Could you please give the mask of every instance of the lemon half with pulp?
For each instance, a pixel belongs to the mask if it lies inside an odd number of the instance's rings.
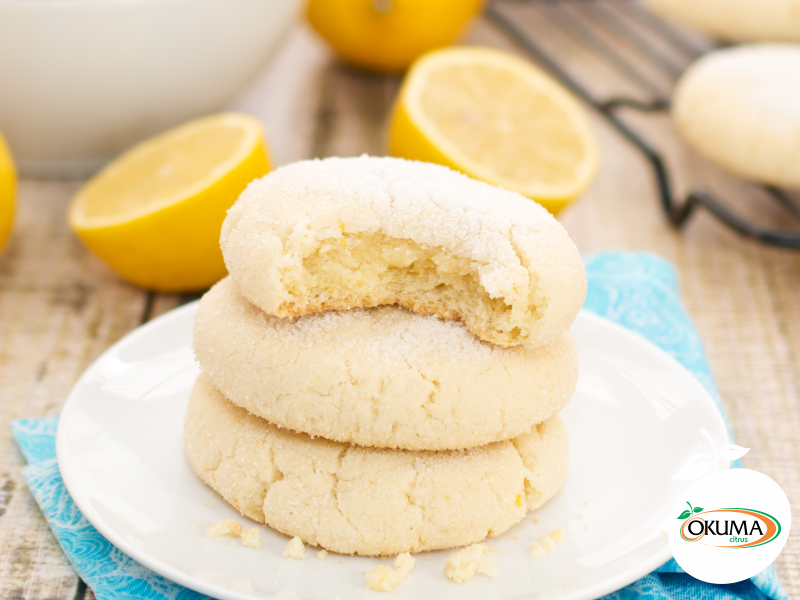
[[[69,225],[90,249],[128,281],[153,291],[178,292],[205,289],[226,275],[226,271],[219,245],[220,230],[227,211],[250,181],[269,172],[269,158],[261,125],[254,117],[235,113],[224,113],[190,122],[139,144],[111,163],[89,181],[73,199],[69,212]]]
[[[537,201],[554,214],[586,189],[596,174],[599,162],[599,149],[585,110],[571,94],[547,74],[530,63],[512,54],[491,48],[473,47],[454,47],[428,53],[415,62],[404,80],[394,108],[389,131],[390,153],[395,156],[443,164],[486,182],[516,191]]]

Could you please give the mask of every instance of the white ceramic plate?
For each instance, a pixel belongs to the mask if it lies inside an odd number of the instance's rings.
[[[697,469],[687,468],[702,454],[712,457],[727,440],[725,424],[709,395],[683,367],[645,339],[601,318],[582,312],[571,329],[579,349],[581,371],[577,393],[563,412],[570,437],[572,461],[565,486],[553,499],[504,535],[488,540],[502,577],[493,580],[480,576],[461,586],[450,582],[442,573],[448,551],[418,555],[414,572],[392,592],[393,600],[595,598],[633,582],[670,558],[665,530],[675,519],[673,504],[697,475]],[[64,483],[84,515],[111,543],[156,572],[187,587],[224,600],[291,598],[302,600],[377,598],[365,585],[363,573],[382,562],[377,559],[332,555],[321,561],[312,550],[302,562],[282,558],[287,539],[263,526],[261,551],[229,544],[229,538],[208,539],[203,525],[227,518],[247,521],[195,477],[184,456],[182,446],[183,417],[190,389],[199,371],[190,347],[195,303],[166,314],[130,334],[102,355],[83,375],[68,398],[58,427],[57,452]],[[529,558],[529,546],[539,533],[547,533],[561,527],[567,534],[554,553],[539,559]],[[728,462],[720,460],[711,469],[729,468]]]

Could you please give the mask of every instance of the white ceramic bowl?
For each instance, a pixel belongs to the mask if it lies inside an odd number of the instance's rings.
[[[255,78],[286,35],[298,11],[301,0],[0,0],[0,127],[24,176],[81,176],[89,173],[134,143],[183,121],[224,108]]]

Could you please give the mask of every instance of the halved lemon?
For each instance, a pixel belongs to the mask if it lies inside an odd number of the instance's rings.
[[[69,210],[69,225],[87,246],[129,282],[154,291],[178,292],[205,289],[226,275],[226,271],[219,245],[220,230],[227,211],[250,181],[269,172],[269,157],[261,125],[255,118],[243,114],[225,113],[192,121],[139,144],[111,163],[89,181],[75,196]]]
[[[389,132],[390,153],[394,156],[443,164],[486,182],[522,193],[556,213],[583,192],[593,180],[599,166],[599,148],[585,110],[571,94],[552,78],[534,65],[512,54],[491,48],[475,47],[454,47],[431,52],[417,60],[406,75],[394,107]]]
[[[1,252],[11,232],[13,223],[15,208],[15,195],[16,173],[11,155],[4,141],[2,135],[0,135],[0,250]]]

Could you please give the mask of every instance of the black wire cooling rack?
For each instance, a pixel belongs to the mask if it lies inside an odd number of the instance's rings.
[[[682,201],[676,201],[670,173],[660,152],[632,126],[620,119],[619,110],[625,109],[648,113],[669,111],[669,100],[650,76],[656,71],[675,82],[683,69],[662,50],[667,47],[688,61],[698,58],[706,49],[697,46],[675,29],[649,12],[635,0],[491,0],[485,10],[485,16],[533,59],[579,97],[596,109],[603,118],[646,157],[655,177],[660,203],[669,222],[676,228],[682,228],[697,209],[702,207],[727,226],[742,235],[768,245],[800,250],[800,231],[767,229],[743,217],[710,192],[700,189],[692,189]],[[580,43],[639,89],[650,100],[644,101],[626,96],[615,96],[603,99],[595,97],[557,56],[537,39],[536,32],[514,16],[514,7],[527,5],[543,14],[549,26],[556,27]],[[783,191],[774,187],[762,186],[768,196],[781,205],[790,218],[800,222],[800,207]],[[631,50],[638,57],[636,63],[628,59]],[[625,47],[629,52],[619,51]]]

